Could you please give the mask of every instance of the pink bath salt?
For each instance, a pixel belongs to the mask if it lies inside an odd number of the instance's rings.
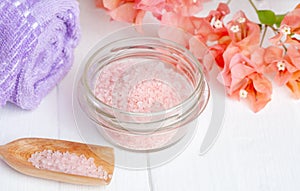
[[[110,106],[130,112],[141,113],[148,113],[162,111],[169,109],[179,104],[190,96],[193,89],[191,83],[183,76],[183,72],[179,71],[174,65],[155,60],[139,58],[137,59],[133,59],[119,60],[111,63],[103,67],[96,78],[94,86],[94,94],[99,100]],[[123,147],[136,150],[157,149],[169,144],[174,137],[176,137],[177,129],[163,134],[154,131],[147,134],[139,135],[132,134],[129,132],[125,134],[117,131],[112,131],[104,128],[104,132],[110,140]],[[143,129],[143,123],[151,122],[152,118],[150,117],[134,117],[131,119],[140,124]],[[124,120],[122,115],[115,117],[119,117],[120,121]],[[155,130],[159,129],[159,126],[155,127]],[[101,117],[98,122],[102,122]]]
[[[85,176],[97,178],[106,180],[112,176],[100,166],[97,167],[94,162],[94,158],[91,157],[87,159],[83,154],[79,156],[73,153],[56,151],[49,150],[45,150],[41,152],[36,152],[27,160],[32,163],[33,166],[39,169],[43,169],[47,170],[60,172],[70,174]]]
[[[146,113],[166,110],[178,104],[189,96],[192,90],[190,83],[180,74],[173,69],[175,68],[164,63],[152,61],[152,63],[133,60],[127,60],[122,62],[115,62],[104,67],[101,71],[95,83],[94,93],[97,98],[108,105],[127,111],[133,112]]]

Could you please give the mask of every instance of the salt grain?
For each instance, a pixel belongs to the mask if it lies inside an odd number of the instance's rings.
[[[105,171],[101,165],[97,167],[94,161],[94,158],[91,157],[87,159],[83,154],[79,156],[74,153],[56,151],[49,150],[45,150],[41,152],[34,152],[28,160],[35,168],[48,170],[53,171],[62,172],[64,173],[77,175],[93,177],[106,180],[111,179],[112,175],[108,175],[107,171]]]

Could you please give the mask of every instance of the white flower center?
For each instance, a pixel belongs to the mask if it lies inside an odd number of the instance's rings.
[[[247,20],[243,17],[239,17],[237,20],[238,23],[243,23]]]
[[[193,3],[197,3],[197,0],[193,0]]]
[[[222,21],[218,20],[215,21],[213,26],[218,29],[222,28],[223,26],[223,25]]]
[[[240,98],[245,98],[243,99],[247,98],[248,92],[246,90],[242,89],[239,91],[239,94]]]
[[[234,25],[229,29],[233,32],[236,33],[240,31],[240,29],[238,25]]]
[[[284,26],[281,30],[282,33],[286,35],[290,35],[291,33],[291,28],[286,26]]]
[[[277,63],[277,67],[279,71],[284,71],[286,67],[284,62],[280,61],[278,62]]]

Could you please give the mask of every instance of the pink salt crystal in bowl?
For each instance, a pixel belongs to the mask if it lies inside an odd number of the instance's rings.
[[[197,128],[190,123],[197,118],[205,108],[209,98],[209,89],[200,65],[197,59],[184,47],[174,42],[157,37],[144,37],[136,37],[126,38],[112,42],[102,47],[98,47],[87,60],[84,70],[78,85],[78,95],[79,103],[82,109],[92,121],[96,124],[97,128],[108,141],[120,147],[131,150],[138,151],[142,151],[157,150],[165,148],[179,141],[189,130]]]

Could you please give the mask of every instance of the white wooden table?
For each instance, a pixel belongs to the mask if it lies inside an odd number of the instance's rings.
[[[203,156],[199,156],[199,148],[208,126],[210,115],[209,111],[212,106],[212,99],[200,120],[204,121],[203,125],[199,127],[197,133],[187,149],[180,155],[169,163],[153,169],[143,170],[127,170],[116,168],[111,185],[103,187],[80,186],[39,179],[26,176],[15,171],[0,160],[0,190],[15,191],[36,191],[43,190],[74,191],[101,190],[118,191],[122,190],[139,191],[153,190],[158,191],[180,191],[185,190],[196,191],[200,190],[207,191],[296,191],[300,190],[300,138],[300,101],[293,100],[286,89],[275,86],[272,101],[261,112],[254,114],[244,105],[226,98],[226,110],[221,133],[211,150]],[[113,22],[100,10],[95,8],[92,0],[80,0],[82,32],[82,39],[76,51],[74,66],[64,80],[44,99],[39,108],[33,111],[24,111],[12,105],[8,105],[0,109],[0,145],[21,137],[46,137],[79,141],[83,141],[75,125],[72,107],[72,88],[76,70],[89,50],[103,37],[113,31],[127,25],[123,23]],[[256,0],[257,8],[270,8],[279,13],[284,13],[296,6],[299,0]],[[247,0],[232,0],[230,5],[232,13],[241,8],[251,20],[257,20],[253,10]],[[205,10],[201,13],[204,15],[219,2],[214,1],[205,5]]]

